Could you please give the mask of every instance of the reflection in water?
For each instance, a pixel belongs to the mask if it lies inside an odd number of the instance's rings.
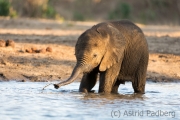
[[[115,99],[120,100],[120,99],[124,100],[122,99],[131,100],[136,100],[134,99],[143,100],[145,97],[145,95],[137,94],[132,94],[134,93],[130,94],[124,94],[126,95],[120,94],[106,94],[108,95],[104,94],[100,94],[96,93],[98,94],[91,93],[90,94],[86,94],[83,98],[87,100],[88,99],[92,100],[95,99],[100,99],[101,100],[106,99],[108,101],[113,100],[117,100]]]
[[[146,86],[146,94],[143,95],[135,94],[134,95],[131,83],[127,83],[126,85],[121,85],[119,89],[119,94],[112,94],[106,95],[97,93],[98,85],[94,87],[95,93],[91,93],[87,94],[78,92],[79,82],[76,82],[66,86],[64,86],[57,90],[50,86],[42,91],[42,88],[48,83],[28,82],[23,83],[19,82],[0,82],[0,114],[1,118],[5,119],[23,119],[35,119],[39,120],[42,119],[44,120],[49,119],[84,119],[110,119],[114,118],[121,119],[151,119],[152,117],[158,119],[168,119],[172,118],[179,119],[180,117],[180,91],[179,87],[180,83],[154,83],[148,82]]]

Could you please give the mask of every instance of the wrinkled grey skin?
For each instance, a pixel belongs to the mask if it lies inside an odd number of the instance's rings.
[[[80,73],[84,72],[79,89],[80,92],[91,92],[91,89],[95,86],[97,79],[98,73],[100,73],[99,93],[118,93],[118,88],[120,84],[125,84],[125,81],[132,81],[132,85],[135,93],[141,93],[141,94],[145,93],[146,74],[147,70],[148,61],[149,55],[147,42],[143,33],[140,28],[131,22],[126,20],[119,21],[109,22],[100,23],[87,30],[79,37],[75,47],[75,54],[77,61],[77,63],[69,79],[58,84],[54,84],[54,86],[57,90],[61,86],[67,85],[75,80]]]

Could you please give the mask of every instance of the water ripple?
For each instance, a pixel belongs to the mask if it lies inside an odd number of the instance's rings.
[[[128,83],[119,87],[119,94],[109,94],[111,95],[98,94],[98,84],[94,87],[95,93],[86,94],[78,92],[79,85],[78,81],[69,85],[63,87],[57,90],[50,86],[42,91],[42,88],[48,83],[28,82],[0,82],[0,117],[6,120],[10,119],[25,120],[37,120],[44,119],[42,120],[57,119],[64,119],[62,120],[71,119],[99,119],[108,120],[115,117],[120,113],[121,113],[120,119],[149,119],[153,118],[154,119],[172,119],[170,118],[179,119],[180,117],[180,91],[179,87],[180,83],[147,83],[146,88],[146,94],[143,95],[135,94],[134,95],[131,83]],[[169,113],[175,112],[175,116],[172,114],[165,115],[165,111]],[[148,115],[147,112],[151,112]],[[126,111],[128,114],[127,116]]]

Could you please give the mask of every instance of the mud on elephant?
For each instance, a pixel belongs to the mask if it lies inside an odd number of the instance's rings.
[[[69,79],[60,83],[53,85],[57,90],[61,86],[67,85],[75,80],[80,73],[83,73],[83,77],[80,84],[79,91],[82,92],[90,92],[95,85],[98,77],[98,73],[100,73],[99,88],[99,93],[117,93],[119,85],[125,83],[125,81],[131,81],[135,93],[145,93],[146,74],[147,70],[148,61],[149,55],[147,42],[145,37],[141,29],[133,23],[127,20],[120,20],[122,21],[117,21],[100,23],[87,30],[79,37],[75,47],[75,54],[77,61],[77,63]]]

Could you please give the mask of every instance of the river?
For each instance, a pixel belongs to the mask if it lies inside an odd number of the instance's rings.
[[[119,94],[103,95],[97,93],[98,89],[98,84],[94,87],[95,93],[87,94],[77,92],[79,87],[80,82],[75,82],[66,86],[64,86],[59,89],[54,89],[52,85],[47,87],[42,91],[43,87],[49,83],[47,82],[11,82],[0,82],[0,118],[3,118],[3,120],[58,120],[56,119],[63,120],[81,120],[100,119],[104,120],[115,119],[125,119],[129,120],[136,119],[144,119],[148,120],[157,119],[157,120],[161,119],[166,120],[172,119],[179,120],[180,118],[180,83],[159,83],[147,82],[146,87],[146,94],[142,95],[138,95],[133,93],[132,85],[129,81],[124,85],[120,85],[119,90]]]

